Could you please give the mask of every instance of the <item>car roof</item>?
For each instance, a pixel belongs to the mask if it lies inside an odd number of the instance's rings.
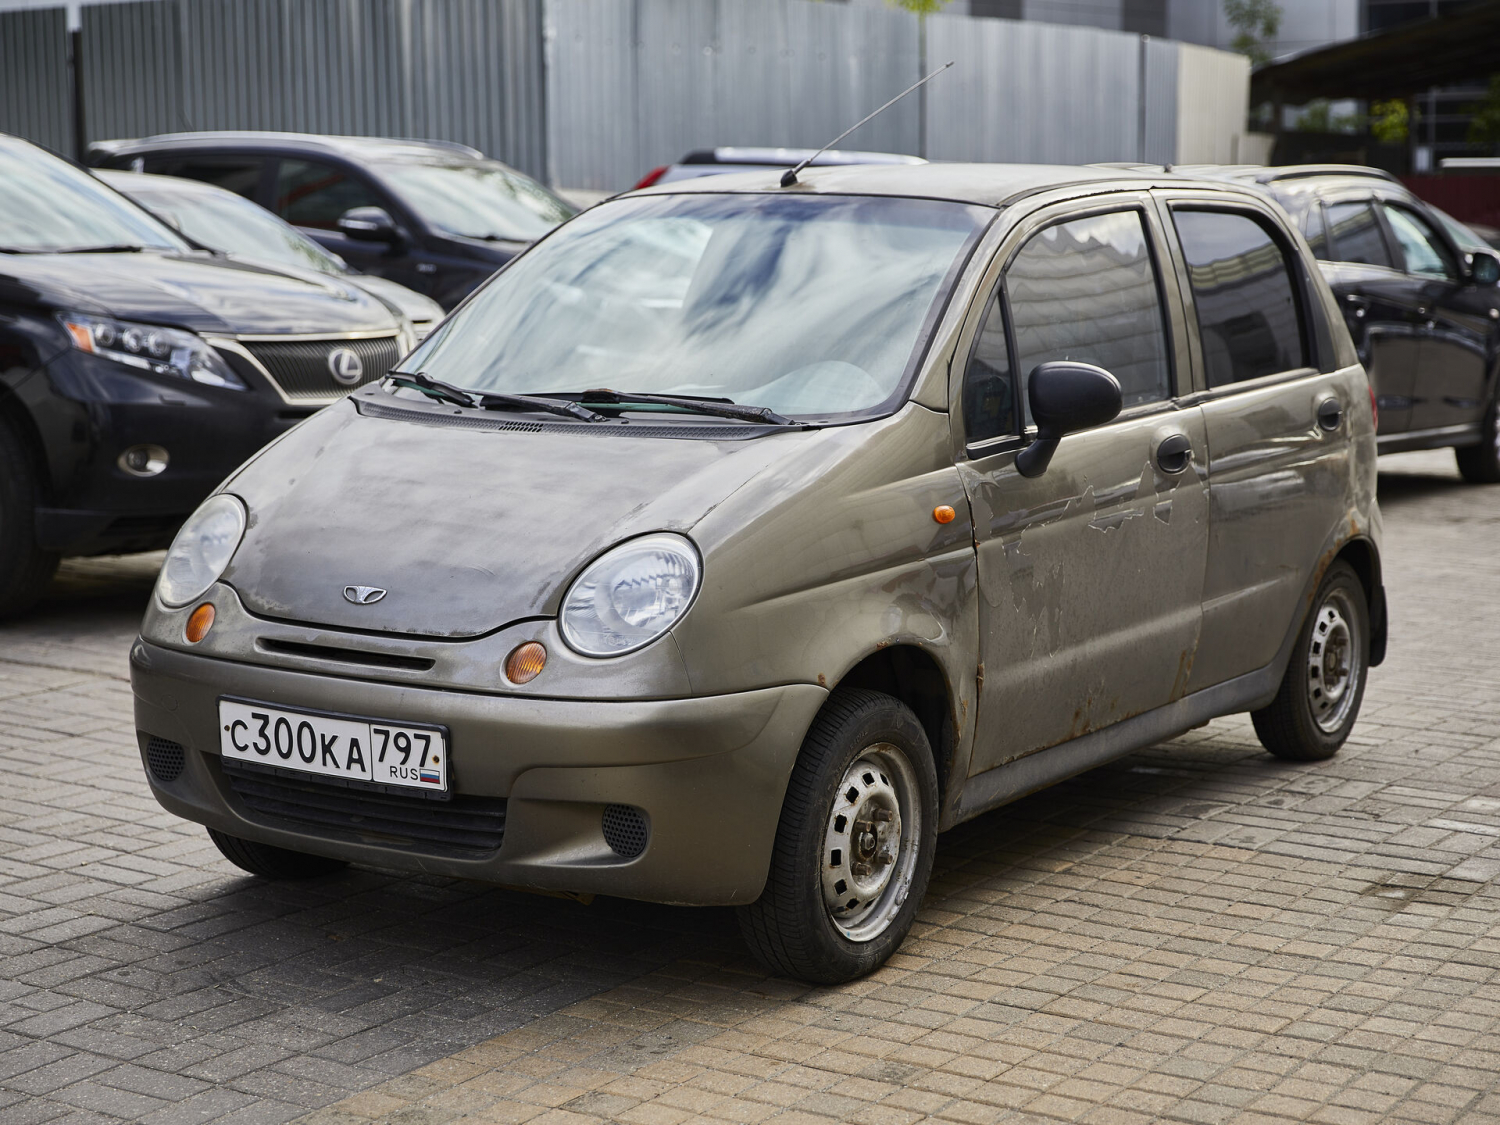
[[[1021,197],[1054,188],[1080,187],[1097,190],[1139,190],[1152,186],[1194,186],[1223,191],[1225,182],[1197,181],[1164,172],[1159,165],[1147,170],[1065,165],[926,163],[890,165],[858,164],[810,167],[802,172],[795,187],[780,188],[780,170],[738,173],[676,181],[621,194],[633,196],[674,194],[727,193],[882,195],[937,199],[1000,207]]]
[[[1259,187],[1271,192],[1285,203],[1300,203],[1314,196],[1332,191],[1366,193],[1373,189],[1392,190],[1404,196],[1412,194],[1397,178],[1383,170],[1357,165],[1331,164],[1310,164],[1268,167],[1261,165],[1216,165],[1200,164],[1171,166],[1172,173],[1203,179],[1213,179]]]
[[[901,154],[850,150],[823,150],[770,147],[746,147],[725,146],[707,150],[696,150],[688,153],[678,163],[683,165],[732,164],[791,166],[809,159],[814,166],[858,164],[922,164],[927,162],[921,157]]]
[[[357,160],[422,160],[462,158],[476,160],[487,159],[480,150],[453,142],[392,138],[325,135],[291,132],[257,131],[203,131],[160,134],[147,137],[94,142],[90,149],[109,155],[126,155],[163,149],[182,150],[210,150],[227,148],[340,155]]]

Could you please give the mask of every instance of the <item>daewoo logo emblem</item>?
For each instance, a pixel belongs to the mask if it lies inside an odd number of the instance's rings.
[[[347,601],[357,605],[366,605],[376,603],[386,596],[387,591],[381,588],[358,585],[349,585],[344,588],[343,595]]]
[[[346,386],[354,386],[361,380],[363,373],[362,361],[354,351],[346,347],[340,347],[330,351],[327,357],[327,365],[334,379],[339,383]]]

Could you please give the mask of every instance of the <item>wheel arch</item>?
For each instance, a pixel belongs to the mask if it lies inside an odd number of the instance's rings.
[[[1356,537],[1345,543],[1335,557],[1335,561],[1342,560],[1349,564],[1356,573],[1365,591],[1370,618],[1371,633],[1370,666],[1378,666],[1385,657],[1388,633],[1388,625],[1381,562],[1378,550],[1372,541],[1363,537]]]
[[[0,382],[0,426],[7,426],[17,437],[33,469],[38,490],[42,497],[50,499],[53,493],[53,479],[43,440],[34,418],[19,394],[4,382]]]
[[[834,686],[875,690],[896,698],[912,710],[923,727],[931,747],[939,785],[939,805],[945,808],[957,741],[957,728],[953,693],[948,677],[939,661],[922,646],[906,643],[895,643],[878,648],[854,664]]]

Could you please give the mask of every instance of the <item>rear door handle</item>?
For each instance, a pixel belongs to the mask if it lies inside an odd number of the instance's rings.
[[[1330,432],[1337,430],[1341,422],[1343,414],[1343,408],[1339,401],[1333,398],[1329,398],[1322,401],[1317,408],[1317,418],[1319,426],[1324,430]]]
[[[1169,435],[1159,444],[1156,453],[1156,464],[1162,472],[1171,475],[1179,474],[1186,470],[1192,459],[1192,449],[1191,440],[1183,433]]]

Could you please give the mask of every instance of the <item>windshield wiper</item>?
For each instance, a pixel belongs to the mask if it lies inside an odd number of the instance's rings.
[[[74,247],[56,250],[55,253],[62,254],[122,253],[143,252],[146,248],[140,245],[126,244],[109,244],[109,245]]]
[[[532,410],[594,422],[607,420],[604,416],[575,402],[560,403],[543,398],[505,393],[471,392],[452,385],[432,379],[424,374],[391,373],[390,378],[397,386],[408,386],[437,399],[465,407],[492,410]]]
[[[579,394],[565,396],[577,402],[624,404],[633,403],[666,405],[705,415],[722,417],[776,426],[796,425],[795,421],[768,408],[737,404],[731,400],[704,396],[676,395],[663,395],[647,393],[621,392],[605,388],[587,390]]]

